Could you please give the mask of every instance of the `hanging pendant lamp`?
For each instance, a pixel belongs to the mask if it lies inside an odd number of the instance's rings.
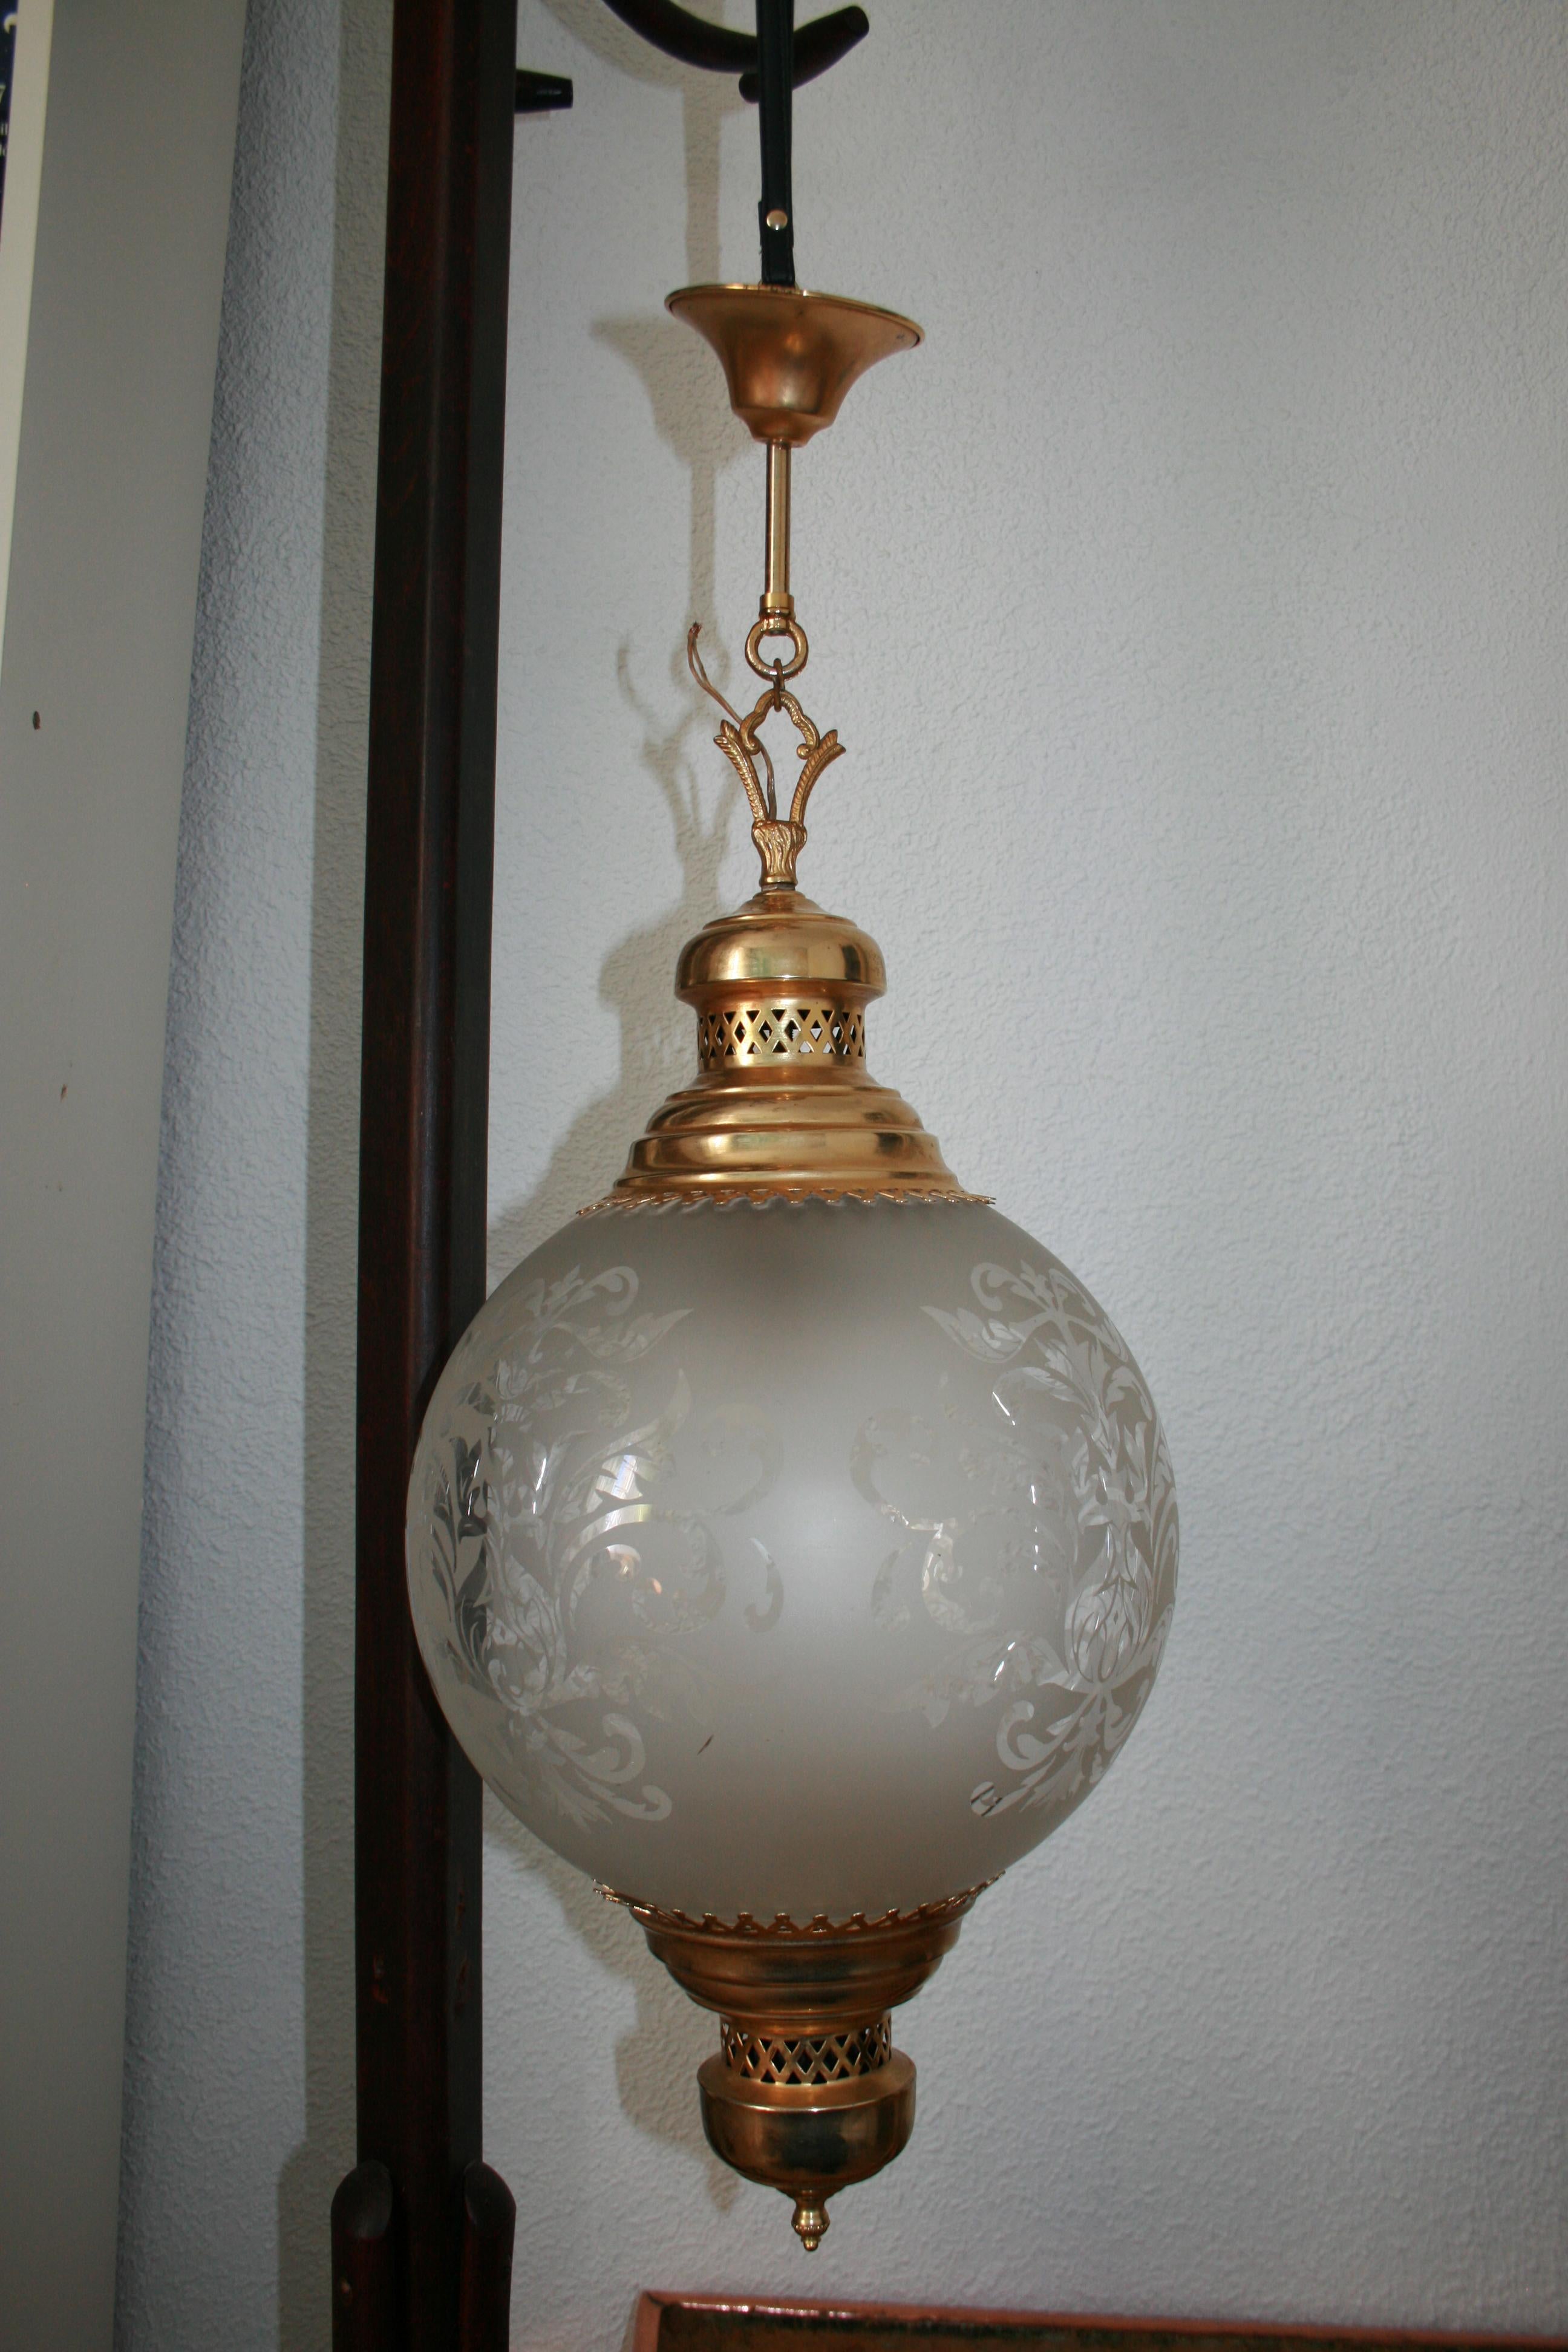
[[[803,894],[795,877],[814,790],[846,747],[807,716],[795,690],[809,653],[788,584],[791,454],[827,425],[863,371],[921,340],[912,322],[874,307],[767,283],[686,289],[668,303],[714,347],[736,412],[767,451],[766,581],[745,656],[762,688],[751,709],[731,709],[708,683],[691,629],[692,674],[723,710],[715,741],[746,792],[762,871],[757,894],[684,947],[674,985],[697,1015],[697,1076],[653,1114],[612,1192],[533,1253],[493,1293],[453,1352],[428,1406],[409,1492],[408,1591],[424,1661],[455,1735],[491,1787],[532,1832],[627,1906],[682,1989],[719,2018],[718,2048],[698,2073],[706,2135],[728,2164],[794,2199],[794,2228],[809,2251],[827,2229],[826,2199],[898,2156],[915,2119],[915,2067],[891,2042],[890,2013],[937,1969],[978,1895],[1068,1815],[1103,1776],[1148,1697],[1170,1625],[1176,1581],[1177,1515],[1168,1452],[1146,1383],[1114,1325],[1064,1265],[955,1177],[911,1107],[868,1075],[866,1016],[886,982],[876,942]],[[790,232],[787,173],[767,151],[769,48],[763,40],[764,259]]]

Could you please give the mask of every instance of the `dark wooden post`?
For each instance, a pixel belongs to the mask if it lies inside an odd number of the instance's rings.
[[[405,1595],[403,1516],[412,1452],[433,1380],[484,1294],[495,721],[508,269],[515,64],[515,0],[395,0],[372,664],[364,956],[359,1285],[355,1838],[358,2153],[334,2234],[360,2273],[338,2320],[376,2310],[375,2335],[340,2337],[384,2352],[458,2352],[462,2302],[473,2347],[475,2187],[481,2148],[479,1782],[447,1732],[418,1658]],[[494,2294],[494,2253],[504,2235],[492,2221],[489,2352],[504,2345],[505,2289]],[[387,2211],[374,2194],[378,2166],[391,2183]]]

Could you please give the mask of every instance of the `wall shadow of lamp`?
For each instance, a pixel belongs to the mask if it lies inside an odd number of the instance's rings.
[[[529,1192],[492,1215],[487,1238],[491,1279],[500,1280],[534,1244],[603,1190],[625,1152],[626,1133],[647,1107],[680,1082],[690,1059],[689,1019],[668,991],[668,977],[683,941],[720,911],[720,879],[733,831],[737,803],[732,778],[721,778],[719,792],[699,772],[689,740],[697,717],[690,702],[671,723],[651,707],[635,684],[630,646],[620,646],[616,663],[618,692],[642,728],[639,761],[667,812],[681,883],[679,898],[616,942],[599,966],[598,998],[616,1015],[619,1033],[618,1069],[613,1086],[582,1108],[552,1149],[548,1166]]]
[[[699,2115],[689,2098],[688,2072],[707,2053],[704,2021],[665,1970],[649,1967],[636,1927],[624,1912],[605,1903],[593,1883],[526,1832],[513,1816],[487,1822],[487,1855],[493,1862],[498,1843],[520,1883],[532,1881],[528,1893],[547,1890],[595,1969],[619,1979],[631,1991],[636,2014],[616,2039],[613,2056],[618,2105],[639,2132],[700,2168],[711,2205],[726,2213],[744,2189],[735,2174],[715,2158],[704,2137]]]
[[[679,898],[614,944],[600,967],[598,994],[618,1021],[619,1054],[616,1084],[580,1111],[553,1150],[543,1175],[523,1200],[511,1202],[490,1221],[489,1257],[492,1278],[500,1278],[522,1254],[608,1182],[625,1152],[626,1133],[649,1105],[679,1085],[689,1061],[689,1023],[667,986],[682,942],[721,911],[720,879],[732,835],[738,801],[733,773],[713,775],[710,757],[693,758],[693,731],[700,727],[700,698],[688,694],[671,722],[638,688],[630,642],[616,651],[618,694],[641,730],[638,759],[668,815],[680,880]],[[736,425],[710,362],[687,331],[668,318],[595,321],[593,333],[633,366],[649,398],[657,431],[690,476],[689,583],[693,609],[708,609],[713,597],[716,488],[719,473],[750,444]],[[689,675],[679,639],[673,657],[682,684]]]
[[[617,651],[616,681],[621,698],[641,728],[638,758],[668,816],[680,881],[679,898],[616,942],[599,969],[598,1000],[616,1015],[619,1065],[614,1085],[583,1108],[552,1149],[547,1168],[525,1197],[509,1202],[490,1217],[488,1239],[489,1278],[494,1283],[583,1202],[603,1191],[624,1155],[626,1135],[647,1107],[679,1084],[690,1057],[687,1016],[668,992],[668,979],[681,943],[721,910],[720,877],[733,830],[738,792],[732,773],[715,774],[706,750],[694,760],[693,732],[700,730],[700,697],[687,692],[673,723],[637,685],[639,648],[626,642]],[[688,594],[691,612],[712,609],[718,478],[751,446],[708,354],[687,330],[664,312],[595,320],[591,332],[632,370],[647,399],[657,434],[689,478]],[[687,267],[700,278],[719,268],[719,125],[742,102],[715,80],[668,65],[622,33],[597,0],[551,0],[559,20],[615,68],[681,92],[686,156]],[[670,669],[679,685],[689,686],[682,631],[670,638]],[[724,33],[744,57],[754,47],[746,37]]]
[[[536,1835],[627,1907],[680,1987],[719,2019],[718,2046],[697,2077],[708,2140],[735,2170],[785,2192],[807,2251],[828,2228],[827,2198],[897,2157],[915,2120],[915,2066],[892,2042],[890,2015],[942,1963],[979,1894],[1068,1815],[1104,1775],[1148,1697],[1172,1620],[1178,1543],[1173,1472],[1152,1399],[1118,1330],[1066,1266],[957,1180],[913,1109],[867,1069],[867,1007],[885,991],[882,955],[864,931],[806,898],[795,878],[817,788],[847,747],[804,706],[808,645],[789,586],[790,467],[866,370],[921,340],[908,319],[794,285],[789,152],[789,0],[760,0],[763,282],[682,289],[668,308],[713,348],[735,412],[766,452],[765,583],[744,653],[760,691],[748,709],[709,686],[692,625],[689,663],[721,711],[715,742],[744,789],[762,869],[757,895],[689,940],[676,962],[676,993],[697,1015],[699,1075],[654,1112],[613,1189],[520,1265],[477,1315],[436,1386],[415,1460],[406,1530],[410,1598],[424,1661],[455,1735],[493,1788]]]
[[[720,475],[744,454],[749,445],[725,398],[722,384],[706,354],[674,317],[607,319],[595,322],[593,334],[623,359],[639,377],[649,404],[657,434],[689,478],[689,591],[692,611],[710,611],[714,598],[717,483]],[[681,682],[685,681],[686,663],[678,653],[675,667]]]

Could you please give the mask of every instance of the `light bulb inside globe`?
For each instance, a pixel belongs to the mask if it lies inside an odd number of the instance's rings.
[[[684,949],[676,986],[698,1015],[699,1075],[654,1116],[613,1193],[534,1251],[494,1292],[456,1348],[429,1403],[409,1492],[408,1586],[422,1655],[452,1730],[489,1784],[531,1832],[632,1909],[655,1953],[720,2021],[720,2046],[698,2077],[708,2138],[728,2163],[790,2195],[808,2250],[827,2229],[826,2199],[898,2155],[914,2122],[915,2069],[892,2045],[889,2016],[936,1969],[979,1893],[1068,1815],[1104,1775],[1148,1697],[1172,1619],[1178,1537],[1171,1464],[1148,1387],[1115,1327],[1065,1265],[956,1180],[913,1110],[866,1070],[866,1008],[884,989],[882,957],[865,933],[804,899],[793,880],[809,787],[834,751],[786,689],[782,661],[752,713],[729,712],[718,740],[751,799],[764,887]],[[804,783],[781,818],[757,730],[776,710],[797,730]]]

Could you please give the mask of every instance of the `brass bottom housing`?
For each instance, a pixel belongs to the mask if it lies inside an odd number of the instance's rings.
[[[697,2074],[705,2135],[717,2156],[748,2179],[794,2197],[793,2226],[806,2252],[814,2252],[830,2225],[826,2207],[829,2194],[876,2174],[901,2152],[912,2131],[915,2110],[915,2067],[906,2055],[891,2048],[889,2025],[882,2021],[885,2053],[861,2068],[851,2064],[829,2079],[814,2074],[810,2062],[825,2050],[862,2037],[813,2037],[808,2042],[772,2042],[771,2050],[805,2059],[806,2080],[758,2076],[732,2063],[726,2048],[703,2063]]]
[[[889,2010],[919,1990],[956,1940],[963,1918],[982,1887],[915,1910],[872,1920],[758,1923],[743,1914],[734,1924],[670,1913],[618,1895],[644,1928],[649,1946],[692,2000],[721,2016],[721,2049],[698,2069],[704,2132],[716,2154],[746,2178],[780,2190],[794,2200],[793,2226],[806,2252],[814,2251],[828,2228],[827,2198],[880,2170],[902,2151],[914,2126],[914,2063],[892,2045]]]

